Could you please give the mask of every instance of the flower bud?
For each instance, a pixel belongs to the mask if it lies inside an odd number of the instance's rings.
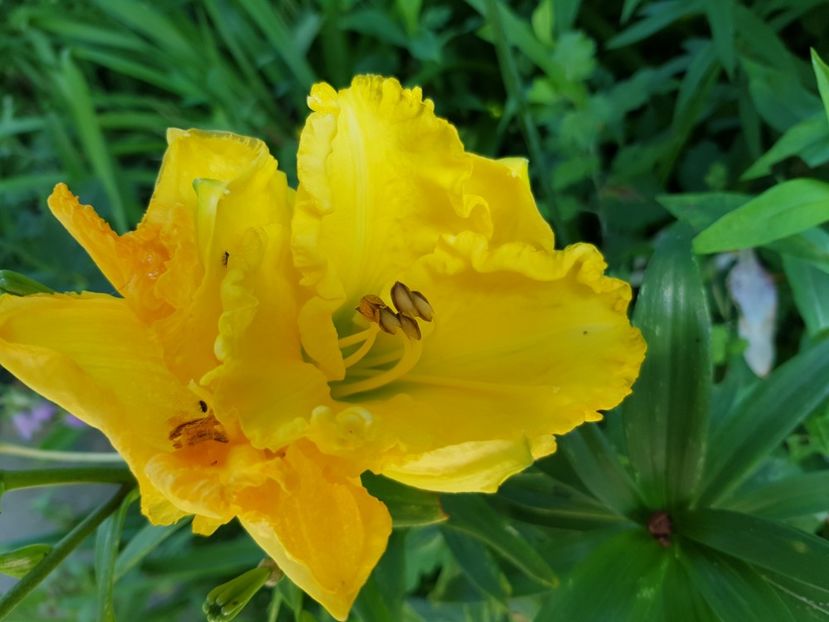
[[[207,618],[207,622],[229,622],[235,619],[253,597],[271,578],[274,569],[262,566],[250,570],[227,582],[216,587],[209,592],[203,604],[202,609]]]

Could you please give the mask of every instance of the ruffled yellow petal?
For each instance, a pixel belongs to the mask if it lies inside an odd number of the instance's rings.
[[[88,424],[101,430],[125,459],[141,487],[143,508],[154,523],[170,523],[183,514],[165,500],[144,475],[145,464],[155,452],[169,450],[168,420],[183,413],[198,412],[198,399],[183,388],[164,367],[160,346],[123,300],[99,294],[68,294],[64,295],[37,295],[25,297],[0,296],[0,364],[26,384]]]
[[[261,141],[228,133],[170,130],[168,134],[169,145],[150,206],[142,226],[156,224],[171,231],[186,226],[192,230],[201,265],[200,276],[195,288],[187,284],[191,275],[169,272],[162,277],[159,285],[168,297],[175,300],[176,312],[156,323],[154,328],[161,336],[169,364],[183,382],[196,381],[218,364],[214,349],[222,307],[220,296],[221,285],[234,254],[245,251],[243,238],[248,230],[273,224],[288,225],[290,196],[285,175],[278,170],[276,162]]]
[[[404,459],[392,462],[382,469],[382,474],[412,487],[442,492],[495,492],[503,481],[512,475],[527,468],[534,460],[530,445],[526,440],[493,440],[462,443],[443,447],[423,454],[408,456]]]
[[[219,336],[215,345],[216,356],[223,363],[202,380],[213,392],[213,402],[220,419],[237,421],[245,435],[254,446],[276,450],[303,435],[314,407],[331,402],[325,376],[314,366],[303,359],[297,326],[298,310],[296,276],[291,264],[286,229],[278,225],[249,231],[228,262],[227,274],[221,286],[222,314],[218,322]]]
[[[484,476],[486,483],[473,482],[475,490],[490,490],[512,471],[553,449],[545,435],[564,434],[582,422],[600,419],[600,411],[615,407],[629,392],[646,350],[639,331],[630,326],[626,313],[631,291],[624,282],[603,276],[605,265],[599,253],[590,245],[577,245],[552,255],[522,244],[505,245],[491,251],[483,237],[465,233],[446,241],[436,254],[408,273],[406,281],[426,294],[435,310],[435,320],[424,333],[421,358],[412,370],[380,393],[394,395],[381,400],[369,393],[363,397],[363,405],[372,412],[382,430],[398,439],[403,453],[382,468],[383,473],[409,483],[438,490],[460,490],[466,467],[462,461],[465,454],[471,471],[498,464],[496,459],[486,463],[486,448],[503,447],[509,454],[503,471]],[[512,441],[514,445],[481,445],[482,456],[461,450],[469,442]],[[446,482],[440,482],[441,463],[447,468]]]
[[[323,328],[338,309],[347,314],[361,296],[389,286],[407,266],[422,255],[431,252],[440,235],[468,229],[485,230],[490,227],[488,214],[477,204],[463,201],[463,187],[472,167],[453,126],[435,116],[432,101],[423,99],[420,88],[404,89],[397,80],[362,75],[339,93],[326,84],[315,84],[308,99],[312,111],[302,132],[298,156],[299,189],[292,229],[295,259],[305,282],[316,294],[300,317],[303,343],[307,352],[331,378],[342,378],[344,369],[332,328]]]
[[[244,500],[245,508],[240,517],[243,526],[294,582],[321,604],[338,620],[345,620],[356,596],[384,551],[391,528],[391,518],[385,506],[367,493],[355,476],[344,473],[341,464],[317,451],[308,442],[290,446],[286,453],[287,473],[284,486],[272,485],[267,489],[249,491]]]
[[[469,154],[473,167],[471,176],[464,187],[467,202],[478,202],[485,204],[492,220],[492,233],[489,244],[496,245],[511,242],[522,242],[551,252],[555,244],[552,230],[537,208],[530,185],[527,160],[522,158],[507,158],[496,160]]]

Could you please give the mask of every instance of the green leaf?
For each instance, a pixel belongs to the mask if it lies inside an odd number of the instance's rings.
[[[744,491],[739,491],[723,503],[725,509],[781,520],[790,519],[812,514],[821,514],[829,511],[829,471],[818,471],[816,472],[804,473],[756,486]]]
[[[442,530],[443,538],[449,549],[468,579],[485,595],[493,598],[506,607],[511,588],[509,583],[492,555],[483,543],[459,531],[444,527]]]
[[[747,248],[764,244],[805,230],[829,220],[829,184],[811,179],[796,179],[779,184],[740,207],[725,215],[694,238],[694,251],[698,253],[710,253]]]
[[[39,293],[53,293],[52,289],[26,276],[10,270],[0,270],[0,293],[22,296]]]
[[[119,554],[115,564],[114,581],[117,581],[138,564],[148,555],[154,551],[160,544],[188,523],[185,519],[175,524],[166,526],[146,525],[134,535],[130,539]]]
[[[620,463],[617,455],[599,427],[595,425],[585,425],[558,439],[560,450],[567,458],[573,470],[592,494],[605,505],[621,516],[631,516],[641,505],[641,499],[632,480]]]
[[[648,353],[632,394],[623,405],[623,416],[630,460],[643,496],[651,509],[660,509],[685,503],[693,496],[701,475],[707,435],[712,376],[710,345],[710,321],[704,288],[697,264],[691,253],[688,232],[684,228],[666,235],[650,262],[634,313],[634,324],[640,328],[648,345]]]
[[[620,33],[609,39],[604,46],[608,49],[615,49],[638,42],[665,28],[674,22],[699,12],[702,4],[696,0],[663,0],[658,2],[651,2],[642,10],[643,18]]]
[[[811,51],[812,66],[816,77],[820,95],[828,119],[829,117],[829,66],[822,60],[813,48]]]
[[[677,219],[688,224],[698,231],[708,227],[726,214],[736,209],[750,200],[751,196],[746,194],[727,192],[709,192],[707,193],[693,193],[657,196],[656,200],[662,205]]]
[[[253,21],[262,31],[275,50],[282,58],[288,68],[293,74],[299,85],[304,91],[308,91],[316,79],[315,75],[305,56],[296,45],[290,29],[277,10],[276,6],[263,0],[243,0],[239,3],[246,10]]]
[[[704,547],[688,545],[683,547],[689,576],[696,588],[707,602],[720,621],[725,622],[739,622],[757,619],[757,613],[762,611],[765,619],[777,622],[796,622],[789,609],[772,586],[747,564],[721,554]]]
[[[764,381],[756,386],[739,404],[736,411],[723,422],[712,435],[704,489],[699,506],[711,505],[722,498],[746,479],[766,456],[781,444],[791,431],[829,399],[829,342],[829,337],[819,340],[779,367]]]
[[[410,487],[381,476],[366,472],[362,476],[362,483],[371,495],[381,500],[388,508],[393,520],[394,527],[406,527],[431,524],[445,521],[447,517],[441,506],[439,495],[430,492]]]
[[[814,168],[829,160],[829,125],[824,114],[820,113],[808,118],[789,128],[778,140],[769,151],[753,163],[751,167],[744,172],[740,179],[749,180],[771,174],[771,167],[789,157],[798,156],[810,166]]]
[[[595,548],[587,559],[581,563],[563,580],[562,587],[552,594],[535,618],[536,622],[546,622],[550,620],[584,621],[623,620],[655,620],[664,618],[654,614],[661,609],[661,583],[672,556],[642,529],[638,527],[615,535]]]
[[[814,336],[829,327],[829,273],[817,268],[814,264],[791,257],[783,257],[783,264],[785,273],[791,287],[795,303],[805,324],[809,335]]]
[[[405,600],[406,586],[405,578],[406,572],[406,532],[395,531],[391,534],[386,551],[361,590],[354,607],[360,618],[364,622],[395,622],[402,618],[402,606]]]
[[[829,590],[818,588],[781,574],[760,569],[759,571],[767,582],[776,588],[781,596],[795,615],[795,619],[799,622],[825,622],[829,617]]]
[[[100,179],[110,204],[110,210],[115,228],[122,233],[128,229],[131,221],[127,202],[122,192],[122,187],[119,182],[120,172],[108,148],[108,144],[99,123],[89,86],[83,74],[69,54],[65,53],[61,59],[59,72],[55,76],[55,83],[70,113],[86,156],[89,160],[96,175]]]
[[[45,544],[32,544],[9,551],[0,554],[0,574],[19,579],[24,576],[41,561],[51,550],[51,545]]]
[[[555,586],[559,581],[547,563],[529,543],[482,498],[476,495],[459,495],[442,495],[443,506],[450,518],[445,527],[459,530],[477,538],[488,545],[500,555],[511,562],[531,578],[547,586]]]
[[[829,541],[777,522],[766,519],[730,511],[706,509],[691,512],[675,517],[674,524],[677,532],[688,538],[754,565],[789,577],[814,587],[825,590],[829,588]]]
[[[620,523],[621,517],[595,499],[564,483],[541,473],[524,473],[512,477],[500,487],[496,498],[503,506],[503,512],[517,520],[549,527],[564,529],[588,529],[601,528]]]
[[[736,62],[735,42],[734,5],[733,0],[704,0],[705,10],[719,59],[729,76],[733,75]]]
[[[820,227],[815,227],[799,233],[770,243],[765,246],[779,253],[798,259],[805,260],[823,272],[829,273],[829,233]]]
[[[115,577],[115,564],[126,514],[130,506],[139,496],[138,489],[133,489],[133,491],[125,497],[118,510],[98,527],[95,546],[95,574],[97,586],[97,622],[115,622],[116,618],[113,603],[113,592]]]

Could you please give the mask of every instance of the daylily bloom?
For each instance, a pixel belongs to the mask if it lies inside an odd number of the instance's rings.
[[[616,406],[629,393],[644,355],[644,342],[625,316],[631,293],[628,284],[604,275],[605,263],[595,247],[581,243],[554,252],[553,234],[534,204],[524,159],[493,160],[466,153],[454,127],[437,116],[419,88],[404,89],[396,80],[364,75],[339,93],[325,83],[313,87],[298,153],[299,189],[293,192],[262,141],[226,133],[171,130],[159,178],[144,219],[135,231],[120,236],[60,183],[48,200],[52,212],[91,256],[121,297],[92,293],[0,297],[0,363],[34,389],[106,434],[128,463],[141,487],[143,511],[152,523],[169,523],[192,513],[194,531],[206,535],[235,517],[293,581],[342,621],[385,547],[392,523],[386,507],[362,488],[359,475],[367,469],[415,487],[444,492],[494,491],[503,480],[556,449],[554,438]]]

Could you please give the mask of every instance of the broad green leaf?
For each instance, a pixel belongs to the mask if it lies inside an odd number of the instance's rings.
[[[623,23],[628,21],[642,1],[643,0],[625,0],[622,9],[621,18],[621,22]]]
[[[811,514],[820,514],[829,512],[829,470],[801,474],[753,487],[745,491],[739,491],[723,502],[723,508],[731,510],[781,520],[795,518]]]
[[[727,192],[710,192],[667,195],[660,195],[655,199],[663,206],[677,219],[688,224],[698,231],[709,226],[728,213],[736,209],[750,200],[751,196],[746,194]]]
[[[697,264],[691,252],[687,232],[684,228],[669,233],[662,241],[650,262],[634,313],[634,324],[640,328],[648,345],[646,359],[631,395],[622,406],[630,462],[642,494],[651,509],[673,507],[691,500],[701,475],[707,435],[712,376],[710,345],[710,323],[705,292]]]
[[[363,622],[396,622],[402,618],[402,607],[406,595],[405,575],[406,563],[405,532],[396,531],[391,534],[386,551],[363,587],[353,608]]]
[[[0,294],[9,294],[17,296],[23,296],[40,293],[53,293],[52,289],[26,276],[10,270],[0,270]]]
[[[118,510],[103,522],[97,529],[95,548],[95,574],[97,586],[97,622],[115,622],[116,618],[113,603],[113,593],[115,578],[115,565],[117,557],[126,514],[130,506],[139,496],[138,489],[135,489],[125,497]]]
[[[117,581],[138,564],[148,555],[154,551],[159,545],[190,522],[183,520],[172,525],[164,526],[159,526],[148,524],[131,537],[119,554],[115,564],[114,581]]]
[[[506,607],[511,590],[509,583],[494,558],[482,542],[456,530],[449,529],[444,527],[442,531],[444,540],[455,559],[467,577],[483,594],[491,597]]]
[[[704,0],[704,6],[715,47],[721,63],[728,74],[732,76],[736,64],[734,10],[734,0]]]
[[[549,527],[580,530],[601,528],[620,523],[621,517],[595,499],[570,486],[541,473],[527,473],[513,476],[499,488],[496,499],[502,507],[502,511],[516,520]]]
[[[776,588],[783,599],[795,615],[798,622],[825,622],[829,617],[829,590],[823,589],[809,585],[785,575],[760,569],[760,572],[768,583]]]
[[[766,456],[781,444],[791,431],[829,399],[829,338],[824,338],[817,341],[775,370],[738,404],[737,410],[713,433],[709,446],[709,459],[706,470],[704,491],[699,506],[710,505],[722,498],[746,479]]]
[[[783,257],[783,264],[785,273],[791,287],[795,303],[805,324],[809,335],[814,336],[823,330],[829,327],[829,273],[817,268],[814,264],[791,257]]]
[[[813,48],[811,54],[812,65],[816,78],[820,94],[827,117],[829,119],[829,67],[820,57]]]
[[[781,622],[796,622],[776,590],[753,569],[748,564],[718,553],[707,548],[688,544],[683,549],[685,556],[688,573],[694,586],[707,602],[720,622],[740,622],[756,619],[758,612],[762,611],[765,619]]]
[[[779,184],[740,207],[722,217],[709,227],[697,235],[694,241],[694,251],[702,254],[747,248],[760,245],[798,233],[829,220],[829,184],[813,179],[796,179]]]
[[[443,507],[450,517],[445,527],[460,530],[473,536],[484,542],[500,555],[514,564],[528,576],[547,586],[557,586],[558,579],[544,559],[538,553],[519,533],[514,527],[501,516],[479,495],[457,495],[442,495]]]
[[[829,127],[825,113],[819,113],[808,118],[789,128],[771,148],[748,169],[741,175],[741,180],[750,180],[770,174],[772,166],[792,156],[798,156],[811,167],[815,168],[829,160]]]
[[[564,579],[560,588],[554,592],[535,618],[535,622],[546,622],[551,620],[597,622],[605,620],[655,620],[663,618],[653,614],[660,610],[662,593],[661,584],[672,555],[658,544],[644,529],[638,527],[617,534],[600,545]]]
[[[781,133],[800,122],[816,114],[821,108],[820,99],[800,81],[798,75],[789,68],[777,67],[765,62],[756,62],[745,56],[740,56],[740,63],[749,80],[749,92],[755,107],[762,118],[772,127]]]
[[[706,509],[689,512],[675,518],[674,525],[678,533],[688,538],[754,565],[784,575],[813,587],[825,590],[829,589],[829,541],[777,522],[762,518],[730,511]]]
[[[783,255],[806,261],[823,272],[829,273],[829,233],[820,227],[815,227],[799,233],[770,243],[765,246]]]
[[[559,449],[567,458],[572,468],[590,492],[606,506],[621,516],[631,516],[641,505],[641,499],[631,478],[622,466],[614,450],[598,426],[588,425],[579,428],[558,439]]]
[[[431,524],[444,521],[447,517],[441,506],[439,495],[407,486],[381,476],[367,472],[362,475],[362,482],[371,495],[381,500],[387,507],[392,517],[394,527],[406,527]]]

